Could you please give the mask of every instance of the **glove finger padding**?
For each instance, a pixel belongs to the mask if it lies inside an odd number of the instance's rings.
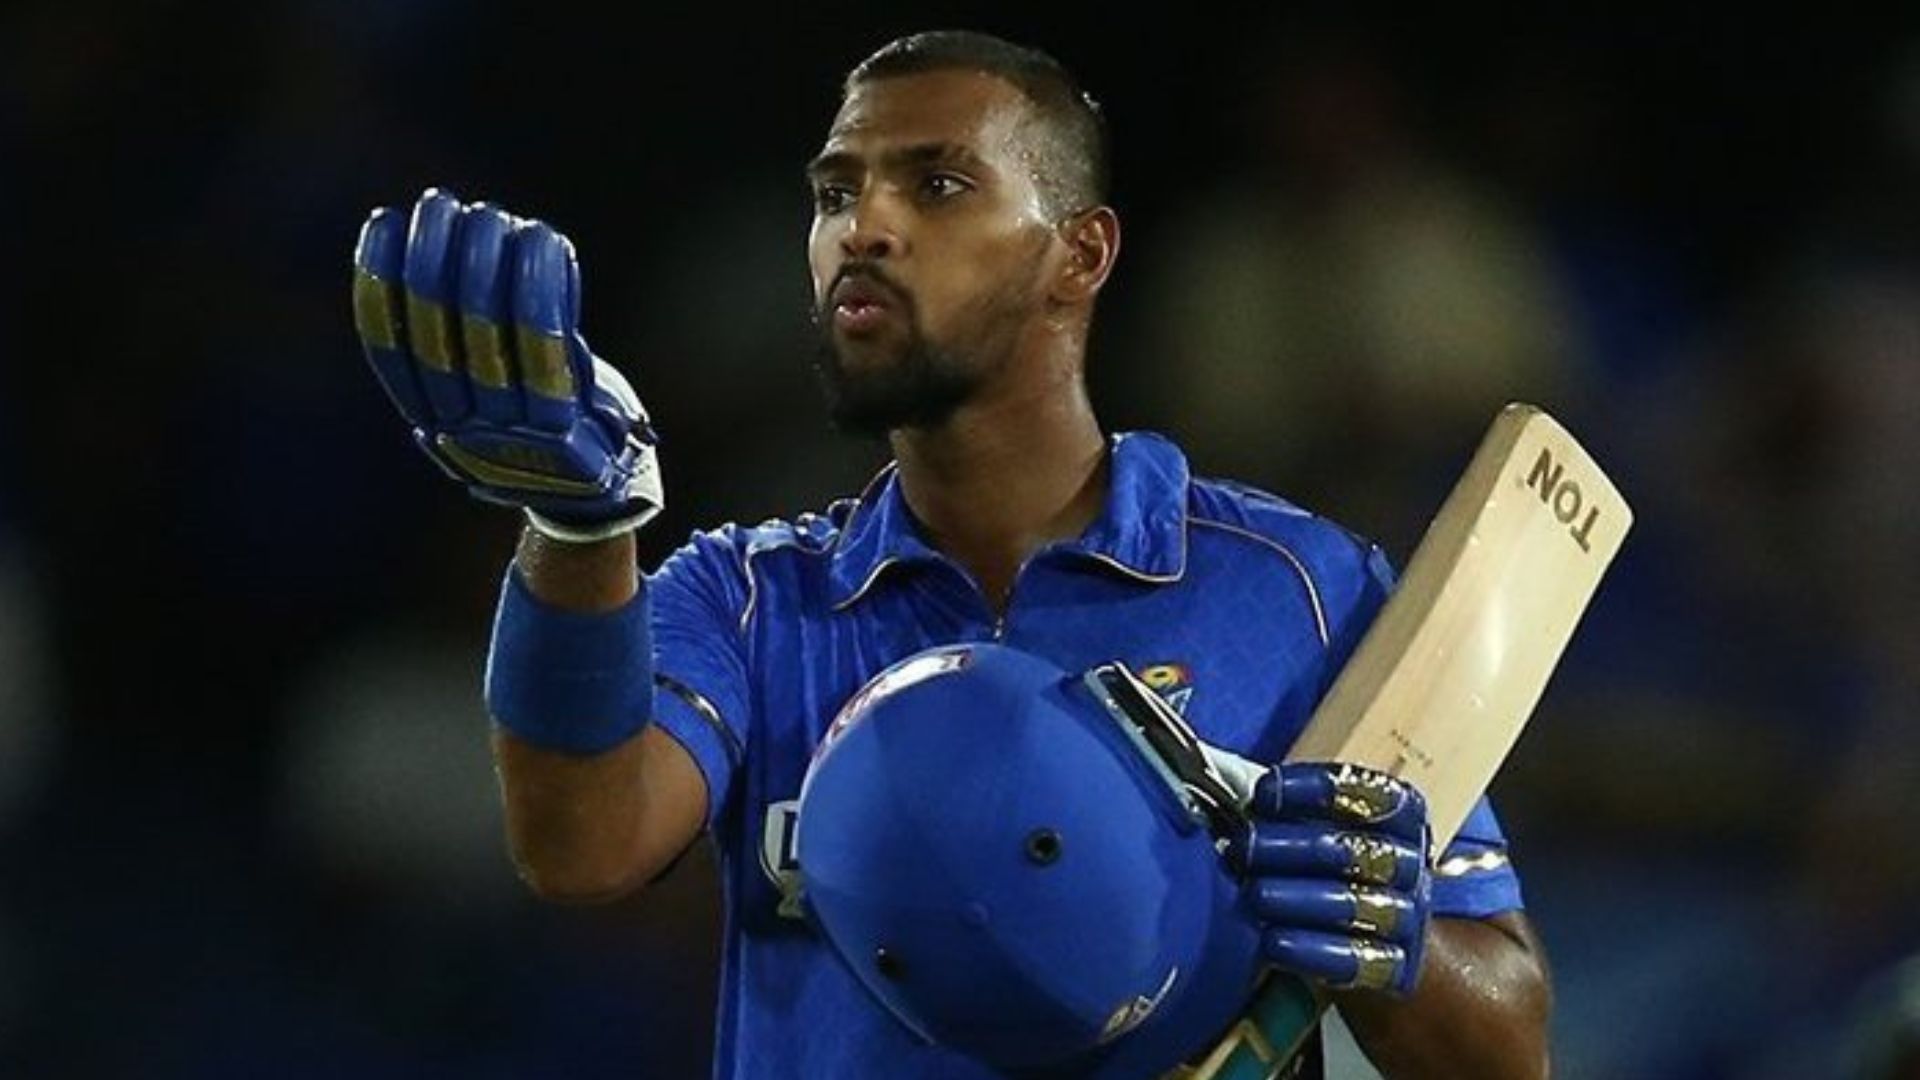
[[[402,278],[408,218],[385,206],[374,211],[364,223],[355,248],[353,303],[356,330],[366,357],[379,382],[403,417],[417,427],[431,422],[432,414],[413,359],[407,349]]]
[[[516,223],[510,215],[488,203],[476,203],[466,210],[458,238],[457,290],[462,344],[476,414],[481,420],[499,425],[516,426],[525,423],[526,411],[514,358],[511,334],[509,236]]]
[[[559,434],[571,427],[586,402],[581,390],[592,383],[591,357],[577,333],[574,314],[577,276],[572,245],[542,221],[528,221],[512,232],[513,270],[511,305],[515,328],[516,356],[526,394],[527,420],[532,426]]]
[[[1320,930],[1370,938],[1404,947],[1415,943],[1423,927],[1420,909],[1411,896],[1381,887],[1313,879],[1287,878],[1255,878],[1246,884],[1247,902],[1262,921],[1295,928]]]
[[[1399,946],[1370,939],[1283,927],[1267,929],[1262,936],[1262,951],[1269,961],[1286,970],[1317,980],[1335,989],[1387,990],[1402,995],[1410,993],[1418,976],[1418,962]]]
[[[430,189],[416,202],[410,223],[403,270],[406,299],[407,346],[419,366],[420,377],[436,423],[444,426],[464,420],[472,411],[472,397],[461,354],[459,317],[455,308],[455,242],[463,210],[456,199],[437,189]]]
[[[1257,783],[1250,808],[1255,815],[1274,821],[1313,820],[1355,826],[1416,842],[1424,842],[1427,832],[1427,810],[1424,797],[1413,785],[1379,771],[1345,763],[1295,762],[1271,770]]]
[[[1405,893],[1417,888],[1426,874],[1424,846],[1365,831],[1330,828],[1325,823],[1260,821],[1229,845],[1227,856],[1250,877],[1310,878],[1381,886]]]

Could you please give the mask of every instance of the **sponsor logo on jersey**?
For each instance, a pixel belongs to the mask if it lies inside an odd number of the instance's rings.
[[[1179,714],[1185,716],[1193,691],[1191,671],[1184,665],[1177,663],[1155,663],[1144,667],[1138,672],[1140,680]]]
[[[801,906],[801,881],[795,849],[799,803],[797,799],[769,804],[766,810],[760,854],[760,864],[769,882],[774,885],[781,898],[776,911],[780,916],[797,920],[804,918]]]

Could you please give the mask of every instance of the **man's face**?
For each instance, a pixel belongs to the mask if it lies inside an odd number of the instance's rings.
[[[1035,181],[1029,106],[1017,88],[991,75],[954,69],[878,79],[858,84],[843,102],[819,157],[808,167],[815,208],[809,251],[818,325],[822,333],[821,373],[835,422],[851,432],[877,434],[902,426],[937,426],[1004,368],[1022,331],[1044,306],[1043,259],[1055,236]]]

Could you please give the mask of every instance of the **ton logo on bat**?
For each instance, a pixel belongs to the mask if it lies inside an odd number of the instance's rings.
[[[1551,449],[1544,446],[1526,478],[1526,486],[1536,489],[1543,504],[1548,506],[1560,522],[1568,525],[1570,534],[1583,551],[1591,551],[1588,539],[1599,514],[1599,507],[1586,507],[1582,491],[1577,481],[1564,477],[1565,466],[1554,460]]]

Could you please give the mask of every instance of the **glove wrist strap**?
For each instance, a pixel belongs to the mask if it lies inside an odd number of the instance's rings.
[[[593,543],[615,538],[635,531],[658,512],[656,507],[647,506],[635,513],[605,522],[574,524],[561,522],[528,508],[523,508],[529,526],[544,537],[557,542],[573,544]]]

